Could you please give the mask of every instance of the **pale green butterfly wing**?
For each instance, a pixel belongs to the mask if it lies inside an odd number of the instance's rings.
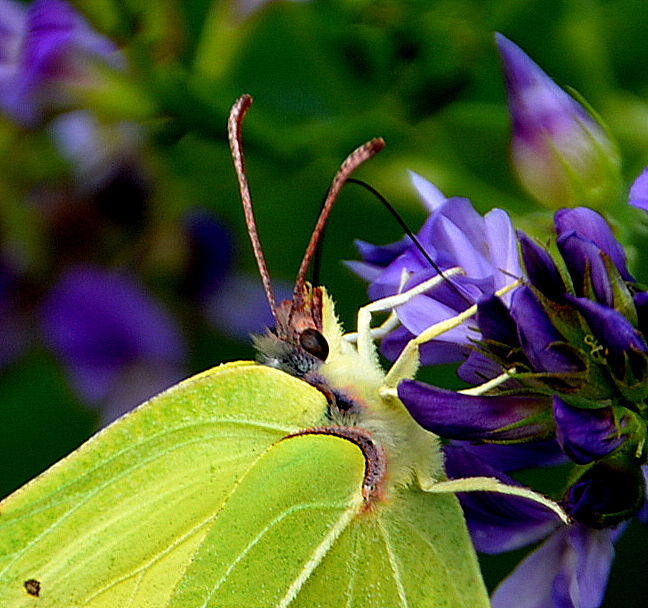
[[[361,493],[366,459],[358,446],[343,438],[326,435],[285,436],[320,424],[327,406],[323,396],[311,386],[275,369],[237,362],[216,368],[182,383],[150,401],[105,430],[0,505],[0,606],[9,607],[69,608],[74,606],[116,608],[225,606],[364,607],[489,605],[458,504],[453,495],[429,495],[406,486],[366,510]],[[24,585],[29,579],[40,582],[39,596],[30,595]]]
[[[364,473],[364,456],[357,446],[342,438],[323,435],[304,435],[281,441],[263,455],[237,488],[219,515],[190,567],[170,606],[268,607],[284,605],[296,595],[301,582],[309,576],[310,566],[317,567],[319,552],[326,552],[363,507],[361,489]]]
[[[320,606],[324,608],[369,607],[481,607],[490,606],[456,496],[449,494],[429,494],[409,488],[402,488],[389,505],[378,505],[375,513],[356,518],[342,535],[323,563],[323,567],[308,580],[294,606],[301,608]],[[326,598],[326,589],[337,588],[340,594]]]
[[[164,605],[224,501],[258,456],[287,434],[312,425],[321,419],[325,404],[320,393],[308,385],[278,371],[255,365],[230,364],[193,378],[156,397],[94,437],[81,448],[0,504],[0,606],[31,606],[34,598],[25,593],[24,580],[35,579],[42,583],[38,606],[117,606],[144,584],[146,602],[131,605]],[[112,589],[94,604],[87,600],[109,585]],[[362,476],[363,460],[359,453],[355,467]]]
[[[220,514],[199,550],[171,606],[238,607],[346,608],[455,607],[489,605],[456,498],[449,494],[428,494],[408,488],[401,488],[388,503],[364,510],[360,489],[362,477],[354,466],[359,448],[347,440],[332,436],[304,435],[280,443],[268,455],[273,467],[286,468],[291,487],[276,487],[276,478],[266,479],[268,467],[260,466],[246,478]]]

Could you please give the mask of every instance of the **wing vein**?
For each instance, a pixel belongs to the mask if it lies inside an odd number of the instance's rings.
[[[385,527],[383,522],[379,519],[378,524],[384,540],[389,561],[398,593],[399,598],[402,608],[408,608],[409,604],[404,586],[402,581],[401,574],[387,529]]]
[[[263,538],[268,532],[287,517],[302,510],[315,509],[338,509],[340,504],[334,503],[309,503],[297,505],[292,508],[284,510],[262,528],[259,532],[239,553],[229,566],[225,572],[212,588],[200,608],[206,608],[214,595],[224,583],[235,568],[245,557]],[[345,524],[355,513],[350,508],[343,513],[343,517],[338,521],[318,548],[325,544],[333,531],[337,530],[341,520],[345,520],[344,514],[351,510],[350,518],[346,518]],[[303,571],[313,560],[312,556],[302,570]],[[330,547],[332,543],[339,534],[341,529],[328,545]],[[286,596],[295,585],[294,581]],[[281,603],[277,606],[287,606],[288,604]],[[300,587],[306,579],[304,578],[299,586]],[[311,569],[312,570],[318,564],[314,564]]]
[[[452,586],[456,600],[460,602],[461,606],[466,606],[463,597],[456,584],[456,579],[448,569],[447,564],[440,557],[440,555],[436,547],[417,529],[408,521],[402,522],[417,536],[426,544],[430,547],[437,557],[437,562],[443,569],[445,573],[445,578],[449,581]]]
[[[354,596],[358,562],[359,546],[359,541],[357,533],[353,540],[353,548],[351,556],[348,563],[350,571],[349,574],[349,580],[346,591],[347,599],[346,608],[352,608]]]
[[[282,599],[277,605],[277,608],[287,608],[294,599],[305,582],[315,569],[321,562],[342,532],[344,531],[354,517],[356,516],[361,505],[361,498],[360,500],[351,502],[346,509],[342,512],[341,516],[320,544],[316,547],[311,556],[293,582]]]
[[[22,551],[15,552],[13,559],[9,561],[0,573],[0,578],[26,552],[59,526],[107,487],[130,475],[136,470],[162,457],[172,451],[180,449],[190,444],[204,441],[204,437],[200,437],[175,444],[169,449],[159,452],[148,458],[139,460],[131,467],[124,470],[118,475],[112,477],[96,487],[92,492],[88,492],[81,498],[77,500],[72,508],[60,516],[49,526],[23,547]],[[102,461],[102,467],[127,453],[130,448],[118,451],[112,458]],[[32,518],[39,513],[53,507],[51,501],[38,510],[29,512],[26,517]],[[73,483],[92,473],[93,469],[80,478],[76,479]],[[63,492],[67,486],[62,486],[58,493]],[[166,433],[159,433],[149,439],[160,436]],[[137,448],[142,449],[142,443]],[[188,427],[197,425],[186,425]]]

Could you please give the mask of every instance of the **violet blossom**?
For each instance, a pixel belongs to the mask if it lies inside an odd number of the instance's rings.
[[[178,324],[168,310],[152,297],[137,278],[126,273],[85,264],[66,268],[46,296],[42,310],[44,338],[61,360],[73,387],[83,401],[101,409],[102,422],[106,424],[139,403],[177,382],[185,376],[186,345]]]
[[[412,380],[403,380],[397,388],[401,399],[414,418],[428,430],[456,441],[493,443],[493,449],[504,449],[503,443],[554,441],[574,466],[560,501],[576,523],[573,531],[561,527],[536,551],[539,557],[554,552],[555,575],[550,596],[539,603],[537,590],[529,590],[529,606],[598,606],[602,598],[609,568],[614,529],[636,515],[646,504],[645,468],[647,455],[643,447],[647,433],[646,400],[648,396],[648,345],[639,327],[645,327],[645,308],[640,305],[646,298],[627,268],[625,254],[602,217],[588,208],[558,210],[555,220],[560,261],[521,232],[519,236],[527,283],[514,292],[507,307],[493,295],[479,300],[476,324],[484,338],[475,344],[477,362],[490,359],[491,365],[483,368],[483,379],[494,377],[493,362],[500,373],[508,371],[511,379],[479,396],[453,392]],[[516,581],[527,571],[525,564],[497,591],[495,606],[513,606],[512,597],[520,601]],[[473,535],[493,537],[495,528],[474,523],[491,520],[463,497],[467,518]],[[508,537],[519,527],[528,527],[535,518],[521,517],[519,524],[509,523]],[[507,504],[503,511],[510,511],[510,498],[491,499],[492,504]],[[504,481],[505,470],[490,472]],[[472,370],[479,369],[475,361],[468,358]],[[530,564],[546,558],[530,556]],[[601,571],[593,577],[592,567]]]
[[[454,212],[453,231],[445,234],[464,257],[445,255],[455,249],[436,236],[430,239],[430,226],[451,213],[451,201],[465,211],[465,199],[439,200],[436,189],[428,183],[424,189],[438,200],[418,237],[427,253],[443,271],[456,263],[466,271],[396,310],[402,325],[383,340],[382,352],[394,360],[407,341],[442,319],[439,310],[449,296],[470,293],[478,308],[474,317],[457,330],[443,334],[421,348],[423,364],[463,359],[458,376],[475,386],[500,376],[499,383],[486,385],[480,394],[456,392],[408,379],[398,385],[398,395],[417,422],[446,440],[446,469],[450,478],[484,475],[517,484],[510,474],[522,468],[567,463],[571,470],[558,499],[575,523],[565,527],[556,517],[521,499],[487,493],[459,495],[476,548],[494,554],[545,539],[496,590],[492,604],[497,608],[598,608],[602,602],[616,542],[630,519],[646,511],[648,367],[648,294],[629,272],[625,253],[604,218],[590,208],[559,209],[554,216],[555,244],[547,249],[520,231],[505,248],[507,264],[493,261],[489,270],[478,264],[486,258],[478,253],[494,243],[487,229],[475,234],[477,222],[467,213]],[[500,36],[498,40],[507,75],[513,126],[513,157],[522,179],[529,178],[529,190],[545,203],[615,201],[617,184],[617,153],[601,127],[580,105],[560,89],[517,47]],[[370,282],[369,293],[373,300],[398,292],[433,276],[436,272],[408,238],[384,247],[360,244],[363,261],[351,267]],[[630,189],[630,205],[648,209],[648,179],[645,171]],[[495,277],[504,270],[508,281],[521,277],[522,284],[500,299],[495,282],[485,283],[483,277]],[[456,313],[469,306],[453,302]],[[482,240],[465,239],[467,233]],[[408,318],[416,313],[416,325]]]
[[[619,173],[620,159],[614,143],[599,122],[578,102],[557,85],[517,45],[498,33],[496,39],[506,81],[512,127],[511,150],[513,165],[522,184],[533,197],[553,209],[565,206],[585,205],[597,208],[608,206],[617,199],[620,181]]]
[[[437,322],[453,317],[476,303],[479,299],[508,285],[521,275],[514,232],[509,217],[503,210],[494,209],[483,217],[478,214],[467,199],[456,197],[446,199],[434,185],[412,172],[412,181],[430,215],[416,237],[419,243],[441,271],[458,266],[465,270],[465,275],[454,276],[452,282],[442,282],[428,292],[417,296],[396,309],[402,326],[382,341],[380,350],[390,359],[395,358],[409,340]],[[370,282],[369,295],[372,300],[392,295],[410,288],[437,275],[437,271],[413,244],[408,237],[398,242],[384,246],[375,246],[361,242],[355,243],[364,261],[346,263],[350,268]],[[469,352],[472,342],[480,337],[472,322],[465,322],[437,339],[425,344],[420,352],[423,365],[459,361]],[[506,295],[503,300],[508,301],[511,295]]]
[[[0,109],[16,122],[27,127],[34,127],[42,120],[46,111],[70,107],[73,97],[72,86],[90,86],[97,77],[97,72],[91,68],[94,61],[113,67],[121,67],[124,62],[113,43],[95,32],[81,15],[66,0],[35,0],[28,6],[13,0],[0,0]]]
[[[230,232],[222,222],[206,211],[195,210],[185,215],[183,222],[188,254],[188,263],[182,278],[182,291],[198,305],[207,321],[221,333],[237,341],[248,342],[250,334],[259,333],[275,323],[260,277],[235,270],[233,260],[234,245]],[[289,299],[292,294],[292,286],[276,280],[273,286],[278,299]]]

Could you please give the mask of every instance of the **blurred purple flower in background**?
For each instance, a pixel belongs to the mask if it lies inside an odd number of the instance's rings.
[[[268,327],[272,327],[275,322],[264,292],[263,286],[258,276],[236,271],[233,265],[233,254],[234,244],[229,230],[214,216],[203,211],[193,211],[185,216],[184,223],[188,243],[189,261],[183,282],[185,294],[197,301],[205,317],[218,331],[235,340],[248,341],[251,333],[261,333]],[[275,295],[278,301],[292,297],[292,285],[274,280]]]
[[[0,108],[19,124],[29,127],[36,126],[47,110],[68,107],[71,101],[70,85],[90,84],[96,76],[90,69],[92,62],[99,61],[115,67],[123,66],[123,61],[112,42],[93,31],[82,16],[63,0],[36,0],[26,7],[21,3],[10,0],[0,0]]]
[[[48,126],[48,130],[62,157],[69,163],[75,182],[75,186],[78,194],[91,194],[97,192],[111,180],[119,170],[127,166],[142,166],[143,162],[146,133],[142,125],[132,122],[108,122],[100,120],[97,116],[88,110],[78,110],[65,113],[55,117]],[[111,201],[114,205],[120,201]]]
[[[628,200],[629,204],[648,212],[648,168],[647,166],[636,179],[631,187]]]
[[[70,267],[63,272],[46,297],[42,310],[44,334],[51,347],[63,362],[72,385],[83,401],[101,409],[102,423],[109,422],[141,402],[182,379],[185,374],[186,346],[180,327],[168,310],[152,297],[138,279],[126,273],[87,265]]]
[[[210,213],[199,211],[186,212],[180,206],[169,215],[159,214],[159,198],[166,183],[151,153],[151,124],[117,120],[77,103],[76,92],[101,90],[102,69],[124,70],[126,60],[111,41],[94,31],[72,5],[63,0],[36,0],[27,6],[12,0],[0,0],[0,111],[20,126],[35,129],[43,126],[69,171],[66,177],[42,182],[27,193],[27,206],[38,222],[34,226],[46,247],[38,268],[21,267],[20,273],[10,272],[9,265],[0,265],[0,320],[4,344],[0,365],[8,365],[41,336],[63,364],[76,398],[99,411],[102,425],[184,377],[189,371],[189,344],[179,319],[197,321],[196,311],[222,334],[247,343],[250,331],[260,331],[273,321],[259,281],[234,270],[233,243],[228,228]],[[161,283],[175,287],[179,292],[172,311],[158,300],[152,287]],[[46,288],[43,271],[57,275]],[[40,317],[39,331],[33,331],[34,315]]]

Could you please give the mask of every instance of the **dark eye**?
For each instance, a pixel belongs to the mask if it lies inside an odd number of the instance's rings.
[[[323,361],[327,359],[329,352],[329,347],[327,341],[321,333],[315,329],[307,328],[300,333],[299,340],[300,346],[308,353]]]

